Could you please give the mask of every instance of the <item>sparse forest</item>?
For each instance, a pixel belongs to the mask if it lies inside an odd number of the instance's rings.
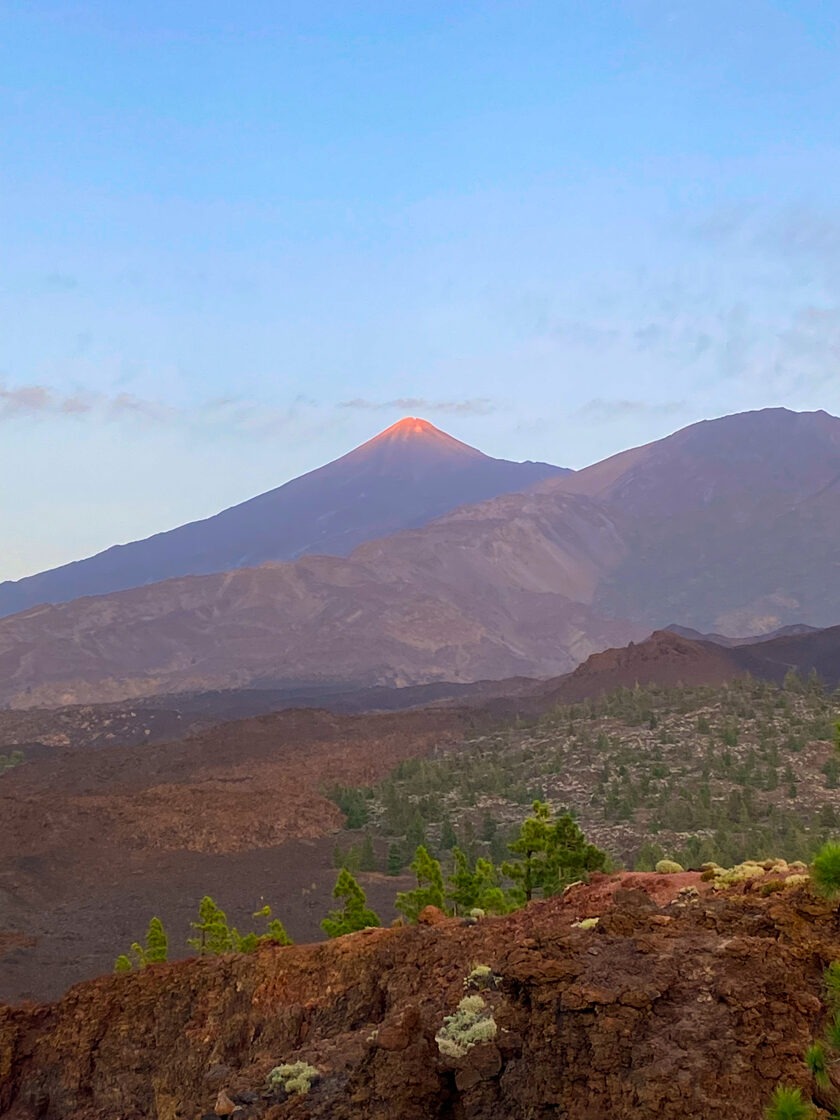
[[[647,871],[666,855],[689,867],[711,860],[727,866],[748,858],[810,859],[840,823],[840,763],[832,747],[838,701],[814,675],[806,680],[790,672],[781,686],[748,678],[719,687],[623,688],[600,700],[558,707],[537,720],[509,727],[451,748],[441,748],[433,757],[403,761],[384,782],[370,788],[335,788],[329,794],[345,812],[348,828],[361,830],[359,842],[335,858],[361,870],[363,853],[369,861],[371,835],[388,839],[386,870],[392,874],[408,864],[421,843],[446,862],[456,845],[472,862],[481,857],[502,864],[525,807],[535,800],[545,801],[556,812],[569,811],[592,841],[607,851],[614,864]]]

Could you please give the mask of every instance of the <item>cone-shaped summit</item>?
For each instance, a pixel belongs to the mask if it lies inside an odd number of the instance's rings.
[[[311,552],[345,556],[363,542],[422,524],[459,506],[524,489],[564,470],[542,463],[519,463],[491,458],[419,418],[407,417],[337,460],[216,515],[137,542],[116,546],[92,557],[16,581],[0,583],[0,617],[43,602],[61,603],[77,597],[127,589],[182,575],[211,573],[295,558]]]

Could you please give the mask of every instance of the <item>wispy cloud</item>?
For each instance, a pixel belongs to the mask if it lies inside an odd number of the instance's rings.
[[[656,402],[647,402],[638,400],[620,399],[613,400],[609,399],[596,398],[589,401],[578,409],[574,415],[587,422],[599,424],[617,422],[635,418],[662,417],[676,416],[685,412],[688,406],[686,401]]]
[[[81,391],[65,394],[40,384],[21,384],[10,386],[0,383],[0,419],[29,418],[52,416],[81,417],[94,416],[107,420],[116,420],[126,416],[161,422],[171,419],[176,415],[176,411],[160,402],[141,398],[124,392],[114,395]]]
[[[368,410],[372,411],[399,410],[406,412],[433,412],[460,415],[486,415],[494,411],[496,406],[490,398],[482,397],[453,400],[435,400],[411,397],[402,397],[383,401],[374,401],[364,398],[355,398],[341,402],[338,407],[346,409]]]
[[[255,437],[271,436],[299,419],[302,411],[318,406],[316,401],[299,395],[286,407],[238,397],[214,398],[197,401],[187,407],[180,407],[125,391],[110,393],[78,390],[67,394],[41,384],[22,384],[10,385],[0,382],[0,421],[33,420],[60,417],[92,423],[112,423],[119,422],[161,426],[179,424],[196,428],[213,429],[242,432]]]

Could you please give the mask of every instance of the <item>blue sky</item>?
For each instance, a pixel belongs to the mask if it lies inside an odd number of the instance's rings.
[[[840,412],[840,11],[837,4],[646,0],[531,3],[226,3],[129,4],[6,0],[1,20],[3,245],[0,266],[0,578],[13,578],[216,511],[331,459],[406,414],[419,414],[495,456],[540,459],[577,467],[705,417],[768,405]]]

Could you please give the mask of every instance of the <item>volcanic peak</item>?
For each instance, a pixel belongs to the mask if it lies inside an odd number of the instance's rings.
[[[453,437],[422,418],[409,416],[402,419],[381,432],[349,454],[377,452],[392,452],[396,454],[415,451],[453,458],[484,460],[488,458],[484,453]]]

